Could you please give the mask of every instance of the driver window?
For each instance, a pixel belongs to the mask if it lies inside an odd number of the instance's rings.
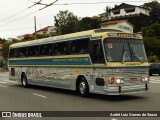
[[[94,43],[92,43],[92,47],[91,54],[90,52],[91,58],[93,63],[104,63],[104,57],[102,45],[100,40],[96,40],[98,41],[94,41]]]

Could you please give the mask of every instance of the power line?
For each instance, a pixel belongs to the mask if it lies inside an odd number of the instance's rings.
[[[35,11],[26,15],[23,16],[13,20],[7,23],[0,25],[1,27],[11,23],[16,21],[20,19],[22,19],[35,13],[39,11],[38,9],[37,11]]]
[[[28,1],[35,3],[31,6],[27,8],[29,8],[34,7],[32,6],[39,5],[40,4],[42,0],[37,1],[39,2],[34,2],[29,0]]]
[[[5,21],[9,19],[22,13],[26,11],[36,5],[42,1],[43,0],[38,1],[40,2],[34,2],[36,3],[31,6],[21,11],[10,16],[0,21],[1,22]]]
[[[87,4],[85,5],[92,4],[98,4],[111,3],[120,3],[131,2],[135,3],[139,2],[137,3],[142,2],[149,2],[147,1],[126,1],[118,2],[114,2],[110,1],[112,2],[101,2],[87,3],[67,3],[53,4],[54,5],[83,5]]]
[[[31,29],[32,28],[33,29],[35,27],[28,27],[26,28],[20,28],[12,29],[8,29],[0,30],[0,32],[8,31],[12,31],[25,29]]]
[[[29,1],[34,3],[31,7],[35,6],[36,5],[42,5],[46,6],[38,10],[41,10],[53,5],[53,4],[57,2],[58,0],[53,1],[53,2],[48,4],[42,3],[40,2],[43,0],[41,0],[37,2],[32,1],[28,0]]]
[[[21,11],[10,16],[0,21],[1,22],[2,22],[11,18],[18,15],[23,12],[24,12],[30,8],[26,8],[28,9],[25,9]]]
[[[33,12],[18,18],[11,21],[7,23],[0,25],[1,27],[16,21],[20,19],[22,19],[33,14],[37,12],[50,6],[57,2],[59,0],[55,0],[55,1],[51,3],[46,5],[45,7]],[[29,7],[26,9],[16,14],[12,15],[12,17],[23,12],[26,10],[31,8],[32,6],[33,8],[33,4],[31,7]],[[43,0],[41,0],[37,3],[39,3]],[[11,18],[11,17],[7,17],[10,18]],[[36,4],[36,3],[35,2],[35,4]]]
[[[51,6],[59,0],[55,0],[55,1],[49,4],[47,4],[44,8],[38,9],[40,10],[44,9],[50,6]],[[42,5],[43,5],[43,4],[42,3]]]

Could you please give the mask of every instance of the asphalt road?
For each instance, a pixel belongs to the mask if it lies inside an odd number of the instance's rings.
[[[74,92],[75,91],[64,90],[52,88],[43,87],[35,86],[31,86],[28,88],[23,88],[20,83],[13,82],[8,80],[8,74],[4,73],[0,73],[0,111],[160,111],[160,76],[157,76],[151,77],[150,86],[150,90],[147,92],[129,95],[115,96],[110,96],[91,94],[89,98],[85,98],[81,97]],[[53,117],[56,119],[65,119],[63,120],[69,119],[67,120],[74,119],[88,119],[95,120],[93,119],[104,120],[133,120],[136,118],[134,117],[94,117],[90,118],[90,117],[85,118],[81,117],[75,117],[69,118],[59,117],[57,118]],[[154,117],[137,117],[136,120],[159,120],[160,118]],[[51,120],[54,118],[46,118]],[[2,118],[5,120],[8,118]],[[1,117],[0,120],[2,119]]]

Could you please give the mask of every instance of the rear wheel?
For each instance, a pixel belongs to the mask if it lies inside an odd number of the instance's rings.
[[[88,96],[89,92],[89,87],[87,82],[84,78],[80,80],[78,86],[78,91],[81,96],[86,97]]]
[[[26,88],[27,86],[28,88],[28,82],[27,78],[25,74],[23,74],[21,78],[21,80],[22,86]]]

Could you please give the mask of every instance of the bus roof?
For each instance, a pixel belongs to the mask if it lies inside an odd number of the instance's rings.
[[[62,40],[60,41],[64,41],[68,39],[72,39],[77,38],[77,39],[83,37],[91,37],[95,38],[100,37],[104,34],[108,33],[119,32],[123,32],[119,30],[109,29],[93,29],[95,30],[91,30],[79,32],[63,35],[62,35],[51,37],[40,39],[28,41],[16,43],[11,45],[10,44],[10,48],[18,48],[20,47],[34,45],[45,44],[59,41]]]

